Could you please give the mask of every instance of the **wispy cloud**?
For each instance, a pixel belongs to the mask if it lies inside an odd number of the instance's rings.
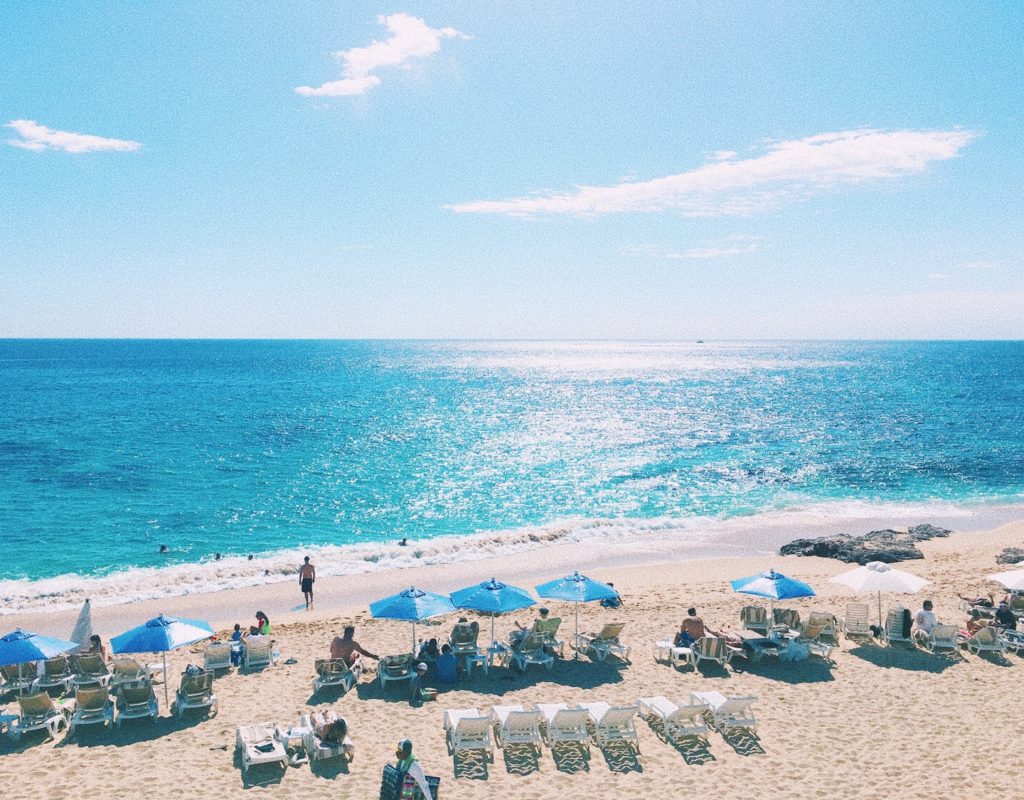
[[[303,86],[297,87],[294,91],[305,96],[356,96],[364,94],[381,83],[381,79],[374,73],[382,68],[407,66],[412,61],[425,58],[440,51],[442,39],[451,38],[472,38],[451,27],[431,28],[424,20],[405,13],[378,16],[378,22],[386,27],[391,35],[386,39],[373,41],[368,45],[338,52],[333,55],[343,64],[341,79],[325,83],[317,87]]]
[[[756,236],[738,234],[711,241],[702,242],[700,246],[681,250],[674,250],[654,245],[633,245],[622,248],[622,254],[630,256],[641,256],[679,260],[699,260],[719,258],[755,252],[761,249],[763,240]]]
[[[985,260],[975,260],[965,263],[965,268],[978,271],[995,270],[999,269],[999,264],[993,261]]]
[[[4,125],[16,132],[22,138],[6,140],[9,145],[34,151],[41,151],[49,149],[58,150],[70,153],[82,153],[100,151],[108,151],[129,152],[139,150],[142,146],[140,142],[64,131],[55,130],[31,120],[14,120]]]
[[[756,252],[761,248],[756,242],[745,245],[736,245],[728,246],[714,245],[688,249],[683,251],[667,253],[665,257],[671,259],[692,259],[696,260],[711,259]]]
[[[933,162],[953,158],[979,134],[962,130],[908,130],[886,131],[862,129],[818,134],[802,139],[770,143],[763,154],[744,159],[729,151],[717,151],[704,165],[686,172],[642,182],[621,182],[612,186],[581,186],[572,191],[545,193],[502,200],[472,201],[445,206],[458,213],[487,213],[521,217],[549,214],[591,217],[615,213],[677,211],[689,216],[749,215],[842,186],[897,179],[922,172]]]

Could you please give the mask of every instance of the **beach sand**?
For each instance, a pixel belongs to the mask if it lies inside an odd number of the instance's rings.
[[[173,719],[162,705],[158,723],[127,722],[120,731],[86,729],[72,741],[44,742],[41,734],[27,735],[19,744],[0,739],[0,781],[6,798],[143,797],[180,791],[216,797],[377,797],[382,765],[393,760],[396,741],[408,736],[427,773],[440,776],[442,798],[512,797],[541,800],[569,795],[608,798],[671,792],[771,798],[845,797],[854,798],[1005,796],[1018,790],[1023,776],[1015,748],[1024,711],[1024,658],[983,658],[962,651],[953,657],[842,640],[831,665],[817,658],[795,663],[734,661],[726,670],[678,671],[653,659],[652,644],[675,631],[688,605],[695,605],[711,627],[738,627],[738,610],[750,600],[729,590],[727,580],[773,567],[814,585],[820,596],[786,603],[803,614],[819,608],[842,615],[846,602],[869,602],[826,579],[851,567],[835,561],[809,558],[724,558],[672,561],[667,553],[625,547],[594,553],[577,544],[492,560],[318,581],[319,608],[301,611],[297,583],[95,609],[95,628],[105,638],[160,612],[211,619],[223,631],[234,621],[248,625],[257,606],[269,612],[280,656],[297,660],[248,675],[232,672],[216,680],[220,714]],[[559,575],[571,565],[616,584],[626,602],[618,611],[591,604],[580,607],[580,629],[593,630],[610,621],[626,621],[622,639],[633,647],[632,664],[594,663],[588,658],[557,662],[551,672],[532,666],[524,676],[493,668],[486,678],[479,671],[431,703],[412,709],[403,686],[390,685],[386,694],[368,674],[348,695],[310,695],[314,659],[326,656],[329,641],[347,622],[357,625],[357,639],[373,653],[401,652],[410,645],[410,625],[370,619],[366,603],[412,583],[443,592],[493,575],[527,587]],[[592,747],[589,761],[570,749],[556,760],[547,746],[537,760],[525,749],[497,750],[492,765],[479,758],[447,755],[441,717],[445,708],[487,708],[493,704],[595,701],[632,705],[639,697],[659,695],[684,703],[692,690],[757,696],[758,738],[711,735],[708,747],[674,747],[646,722],[638,722],[641,757]],[[254,768],[247,788],[233,750],[237,725],[264,721],[291,722],[315,709],[334,708],[347,719],[357,752],[349,767]],[[1003,547],[1024,545],[1024,521],[986,532],[958,535],[921,544],[927,558],[900,566],[933,582],[918,596],[883,597],[883,607],[901,604],[915,609],[930,596],[941,621],[963,623],[956,594],[998,590],[983,577],[1001,569],[994,557]],[[65,636],[75,614],[14,615],[3,618],[4,629],[20,626]],[[203,663],[200,651],[185,648],[169,657],[172,690],[187,663]],[[536,615],[529,609],[498,619],[499,636]],[[573,630],[572,605],[551,601],[567,639]],[[419,626],[418,635],[446,637],[455,619],[445,617],[440,624]]]

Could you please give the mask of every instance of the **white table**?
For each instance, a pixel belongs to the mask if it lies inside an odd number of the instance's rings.
[[[541,713],[545,719],[546,723],[550,724],[558,712],[568,708],[566,704],[562,703],[557,703],[555,704],[536,704],[535,709]]]
[[[512,650],[505,645],[495,641],[487,648],[487,654],[485,672],[486,675],[486,669],[496,662],[501,666],[507,666]]]
[[[670,660],[674,666],[691,663],[693,655],[691,648],[676,646],[673,641],[665,639],[655,642],[655,658],[657,661]]]
[[[306,737],[313,733],[313,728],[306,726],[293,726],[288,728],[277,729],[276,734],[278,739],[284,746],[287,751],[290,747],[294,750],[289,757],[289,764],[294,767],[308,762],[309,758],[305,745]]]

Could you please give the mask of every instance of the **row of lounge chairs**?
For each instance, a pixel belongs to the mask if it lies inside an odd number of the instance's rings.
[[[277,657],[273,648],[274,644],[273,640],[266,636],[256,635],[242,640],[240,645],[241,649],[240,665],[243,671],[249,672],[272,666],[276,663]],[[223,670],[230,670],[234,665],[232,661],[232,642],[212,642],[206,646],[204,653],[204,669],[216,672]]]
[[[0,667],[0,675],[4,681],[0,686],[0,692],[10,692],[18,694],[58,690],[68,692],[79,687],[100,686],[113,688],[120,684],[135,681],[147,673],[134,658],[118,658],[110,665],[99,655],[60,655],[43,662],[41,670],[35,661]]]
[[[614,743],[625,743],[639,754],[640,750],[635,721],[637,715],[662,722],[667,737],[675,741],[690,736],[708,738],[707,714],[713,727],[723,733],[739,728],[756,731],[757,723],[751,709],[756,697],[726,697],[716,692],[692,693],[689,703],[679,705],[662,696],[642,698],[633,706],[612,706],[604,702],[582,703],[572,707],[562,704],[539,704],[527,709],[520,705],[494,705],[485,714],[476,708],[452,709],[444,711],[444,728],[449,754],[454,756],[463,751],[483,751],[489,760],[493,760],[495,747],[522,745],[533,747],[539,756],[545,743],[552,748],[564,743],[578,743],[588,750],[592,741],[602,749]]]

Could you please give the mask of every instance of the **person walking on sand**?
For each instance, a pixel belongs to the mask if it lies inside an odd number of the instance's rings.
[[[313,601],[313,585],[316,577],[315,568],[310,562],[310,557],[305,555],[304,562],[299,571],[299,580],[302,593],[303,591],[306,608],[309,609]]]

